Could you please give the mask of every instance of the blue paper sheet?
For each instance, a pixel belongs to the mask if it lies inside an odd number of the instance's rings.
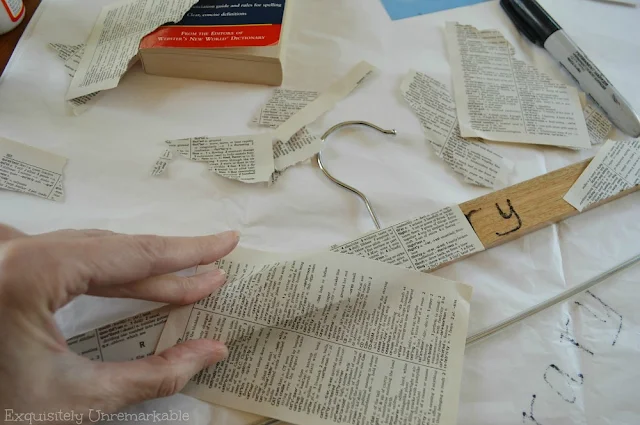
[[[396,20],[439,11],[480,3],[489,0],[381,0],[388,13],[392,20]]]

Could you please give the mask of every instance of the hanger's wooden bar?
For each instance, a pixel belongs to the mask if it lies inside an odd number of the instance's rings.
[[[459,205],[462,211],[467,217],[485,248],[491,248],[572,216],[579,214],[579,211],[569,204],[563,198],[591,161],[590,159],[563,168],[466,202]],[[589,208],[604,204],[636,191],[640,189],[640,184],[626,191],[621,192]]]

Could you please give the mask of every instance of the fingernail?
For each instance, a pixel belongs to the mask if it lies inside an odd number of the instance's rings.
[[[236,230],[232,230],[221,233],[219,236],[226,239],[227,238],[232,239],[230,240],[238,241],[240,237],[240,232]]]
[[[206,273],[206,277],[212,279],[217,280],[225,276],[226,276],[226,272],[224,270],[220,269],[215,269]]]
[[[212,356],[214,359],[214,361],[218,361],[223,360],[227,358],[229,354],[228,348],[224,345],[220,344],[216,348],[212,354]]]

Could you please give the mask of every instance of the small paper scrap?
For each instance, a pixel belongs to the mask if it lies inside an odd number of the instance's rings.
[[[418,117],[425,135],[438,156],[444,160],[456,172],[464,176],[465,182],[491,188],[498,188],[506,186],[509,174],[513,171],[513,163],[495,152],[485,143],[480,139],[471,139],[467,140],[461,137],[456,112],[455,104],[447,87],[442,83],[422,73],[411,70],[401,84],[401,91],[404,98],[409,104]]]
[[[62,201],[64,196],[62,184],[63,176],[63,170],[67,162],[67,158],[30,146],[0,137],[0,189],[25,193],[56,201]]]
[[[85,44],[74,45],[70,45],[55,43],[50,43],[49,46],[55,50],[60,58],[64,61],[64,65],[67,70],[68,75],[73,79],[74,76],[78,67],[86,46]],[[75,116],[79,115],[87,110],[96,100],[100,92],[93,93],[66,101]]]
[[[158,176],[162,174],[167,170],[169,162],[171,162],[173,158],[173,153],[171,149],[165,149],[156,162],[153,167],[151,171],[151,176]]]
[[[623,141],[614,141],[610,140],[605,143],[596,156],[563,198],[579,211],[640,184],[640,139],[631,139]]]
[[[610,134],[613,127],[611,123],[606,116],[601,113],[597,108],[589,104],[588,103],[584,109],[584,114],[590,139],[592,145],[598,145],[603,143],[608,140]]]
[[[577,89],[557,81],[534,67],[516,58],[513,46],[496,30],[479,31],[475,27],[448,21],[446,25],[446,43],[452,70],[454,95],[462,137],[480,137],[486,140],[505,142],[528,143],[585,149],[592,147]]]
[[[261,107],[257,115],[253,118],[252,123],[262,126],[276,128],[285,122],[318,97],[319,93],[315,91],[297,90],[277,88],[274,92],[271,97],[263,107]]]
[[[207,162],[209,170],[222,176],[231,179],[249,183],[270,182],[274,171],[273,147],[269,133],[265,134],[218,137],[199,137],[165,141],[169,146],[184,157],[194,161]],[[161,175],[166,169],[166,165],[171,159],[171,152],[165,151],[154,167],[151,175]]]
[[[103,8],[90,34],[76,72],[73,77],[65,99],[70,100],[116,87],[122,77],[137,57],[138,47],[142,38],[162,25],[171,22],[178,22],[198,0],[128,0],[114,3]]]

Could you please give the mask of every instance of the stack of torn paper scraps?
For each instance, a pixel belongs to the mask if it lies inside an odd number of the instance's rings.
[[[573,149],[585,149],[607,140],[613,127],[608,119],[584,99],[584,95],[575,88],[554,80],[534,67],[516,58],[513,46],[496,30],[479,31],[472,26],[449,22],[444,30],[453,76],[453,97],[445,84],[420,72],[410,71],[401,84],[401,93],[419,119],[426,138],[431,144],[436,154],[456,172],[463,176],[465,182],[492,188],[505,187],[514,168],[513,163],[492,150],[486,142],[502,142],[550,145]]]
[[[337,102],[344,98],[363,82],[374,70],[373,66],[363,61],[350,70],[347,74],[322,93],[311,91],[284,89],[276,89],[272,96],[253,119],[252,124],[273,129],[269,132],[248,135],[215,137],[205,136],[166,141],[168,147],[157,160],[151,171],[151,176],[158,176],[166,172],[169,163],[177,154],[193,161],[206,162],[210,171],[227,178],[249,183],[268,182],[273,183],[284,170],[291,166],[306,160],[319,152],[323,142],[306,127],[335,106]]]

